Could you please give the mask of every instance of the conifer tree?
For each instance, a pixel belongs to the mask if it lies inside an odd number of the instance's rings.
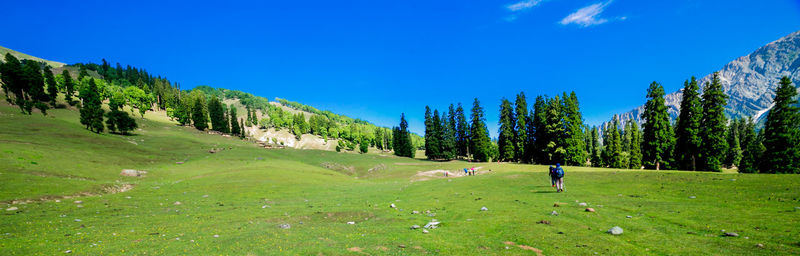
[[[245,127],[243,118],[240,120],[239,121],[239,126],[240,130],[239,135],[240,138],[245,138],[247,136]]]
[[[764,173],[800,173],[800,125],[800,110],[797,106],[798,102],[796,98],[797,94],[797,89],[789,78],[784,75],[779,83],[774,100],[774,106],[769,112],[764,129],[764,140],[763,144],[765,148],[763,159],[760,166],[760,171]]]
[[[425,143],[425,154],[427,158],[431,160],[439,158],[441,147],[434,122],[434,118],[438,120],[438,116],[433,114],[428,106],[426,106],[424,120],[425,118],[425,137],[424,135]]]
[[[728,146],[724,163],[724,165],[730,168],[736,167],[738,166],[742,156],[742,151],[740,141],[739,126],[738,128],[739,122],[736,120],[732,120],[728,126],[727,136],[726,140]]]
[[[231,128],[231,134],[236,136],[241,134],[241,129],[239,125],[236,108],[232,106],[230,109],[229,116],[230,120],[229,120]]]
[[[605,159],[604,162],[611,168],[627,168],[624,162],[622,151],[622,141],[621,134],[619,129],[620,125],[617,115],[614,115],[612,121],[608,126],[605,132],[605,147],[603,155]]]
[[[545,119],[544,136],[537,139],[542,139],[545,148],[546,156],[546,162],[551,164],[554,163],[564,163],[566,156],[566,126],[564,118],[565,114],[563,107],[561,98],[559,96],[555,96],[547,101],[547,105],[545,111]]]
[[[47,90],[48,98],[50,99],[50,103],[53,108],[57,107],[56,106],[56,101],[58,93],[57,83],[56,82],[55,77],[50,67],[46,65],[44,70],[45,80],[47,84]]]
[[[48,106],[40,102],[42,101],[49,102],[49,98],[45,91],[44,84],[44,79],[41,72],[40,63],[32,61],[25,61],[23,67],[22,81],[24,90],[26,93],[25,109],[30,115],[33,106],[37,107],[45,116]]]
[[[463,107],[459,102],[455,112],[456,120],[456,141],[457,153],[459,156],[466,157],[468,156],[469,140],[469,126],[466,119]]]
[[[102,107],[101,99],[95,82],[93,78],[90,78],[87,85],[81,89],[80,94],[81,101],[83,102],[80,111],[80,123],[84,125],[88,129],[96,133],[100,133],[104,130],[103,119],[104,111]]]
[[[470,152],[474,161],[485,162],[490,160],[489,158],[491,143],[485,121],[484,113],[483,109],[480,105],[480,101],[475,97],[473,104],[471,119],[472,120],[470,130]]]
[[[685,81],[684,85],[679,117],[677,123],[676,132],[675,161],[678,168],[686,170],[697,170],[697,163],[700,153],[700,148],[702,141],[700,134],[700,127],[702,119],[702,106],[700,96],[698,92],[699,88],[695,77],[693,76],[690,81]]]
[[[211,99],[208,104],[208,110],[209,116],[212,126],[212,130],[220,132],[225,132],[226,128],[227,121],[223,112],[222,104],[215,94]]]
[[[11,103],[12,102],[8,95],[10,91],[14,96],[13,104],[17,105],[24,114],[25,112],[25,103],[23,79],[22,78],[23,70],[22,65],[18,59],[9,53],[6,53],[4,63],[0,63],[0,78],[3,83],[3,89],[6,95],[6,100]]]
[[[63,84],[65,95],[65,100],[70,106],[74,105],[74,101],[73,101],[72,97],[74,93],[74,83],[69,73],[66,69],[62,71],[62,75],[64,79],[64,86]]]
[[[392,137],[396,139],[395,147],[395,155],[405,157],[414,158],[415,153],[415,149],[411,140],[410,134],[408,131],[408,124],[404,117],[404,113],[401,114],[400,126],[395,128],[395,132]]]
[[[629,156],[629,167],[627,168],[634,169],[639,169],[642,165],[641,139],[641,133],[638,125],[635,120],[631,120],[630,132],[631,136],[631,142]]]
[[[193,107],[192,108],[192,120],[195,128],[202,131],[208,128],[208,120],[205,103],[205,97],[202,93],[200,97],[195,98]]]
[[[441,118],[443,127],[443,137],[441,141],[442,145],[442,150],[443,158],[447,160],[454,159],[456,156],[456,125],[455,110],[453,104],[450,104],[449,108],[446,115],[443,113]]]
[[[738,167],[738,171],[742,173],[759,173],[760,162],[766,149],[762,143],[763,137],[756,133],[755,125],[751,117],[748,120],[743,126],[744,127],[741,139],[741,143],[743,150],[742,158]]]
[[[530,122],[528,112],[527,100],[524,92],[520,92],[517,96],[514,104],[515,108],[514,114],[515,114],[516,125],[514,129],[515,133],[514,144],[515,142],[515,160],[524,163],[529,163],[529,157],[526,156],[530,153],[525,151],[528,140],[528,126]]]
[[[586,161],[585,140],[583,130],[584,127],[583,120],[579,105],[578,99],[574,91],[568,95],[565,91],[563,94],[563,120],[565,127],[565,151],[566,149],[564,162],[568,165],[581,166],[585,165]]]
[[[540,164],[550,164],[546,151],[549,141],[547,133],[547,102],[543,96],[539,95],[536,99],[534,105],[531,119],[532,121],[532,136],[530,136],[529,143],[530,147],[526,151],[532,152],[532,162]]]
[[[725,134],[726,130],[727,118],[725,117],[724,108],[727,105],[726,100],[727,96],[724,94],[718,73],[715,72],[712,77],[712,82],[706,84],[703,90],[702,101],[703,116],[701,123],[700,135],[702,139],[701,148],[701,169],[705,171],[720,171],[727,149],[727,143]]]
[[[516,144],[514,140],[516,134],[514,130],[515,123],[513,107],[507,99],[503,98],[500,107],[500,118],[498,122],[499,127],[498,142],[498,150],[499,160],[504,161],[511,161],[515,160]]]
[[[604,166],[601,153],[602,151],[602,147],[599,140],[599,135],[598,128],[594,126],[591,130],[591,140],[592,144],[591,159],[591,163],[593,167],[600,167]]]
[[[649,85],[647,95],[648,99],[641,117],[645,121],[642,142],[642,161],[647,168],[654,168],[658,170],[666,168],[670,160],[671,151],[674,136],[672,128],[670,126],[668,113],[664,98],[665,93],[663,88],[658,82],[654,82]]]

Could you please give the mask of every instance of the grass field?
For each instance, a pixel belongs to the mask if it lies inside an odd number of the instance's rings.
[[[5,204],[0,217],[0,255],[53,255],[68,252],[79,255],[158,254],[231,255],[296,254],[397,254],[481,255],[486,254],[600,255],[656,254],[661,255],[800,255],[800,176],[627,170],[566,167],[566,193],[553,192],[543,166],[495,163],[435,162],[376,154],[363,155],[311,150],[267,150],[237,139],[205,134],[192,128],[176,126],[156,113],[148,113],[146,121],[136,117],[141,128],[132,136],[90,133],[78,123],[78,112],[63,109],[51,110],[49,116],[20,114],[17,109],[0,102],[0,200]],[[421,177],[416,173],[434,170],[455,170],[473,166],[481,167],[481,176]],[[423,226],[434,218],[442,223],[427,233],[409,228],[413,225]],[[122,168],[148,171],[145,177],[120,177]],[[625,229],[618,237],[605,232],[614,225]],[[586,203],[597,212],[586,212],[578,203]],[[723,237],[724,232],[738,232],[738,237]],[[211,148],[225,148],[218,153],[208,153]]]

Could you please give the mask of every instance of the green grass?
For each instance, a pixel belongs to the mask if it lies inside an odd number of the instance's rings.
[[[566,193],[554,193],[546,176],[546,166],[494,163],[434,162],[375,154],[356,154],[294,149],[268,150],[237,139],[205,134],[192,128],[176,126],[157,113],[148,113],[133,136],[91,133],[78,124],[78,113],[64,109],[50,110],[50,116],[22,116],[15,107],[0,105],[0,201],[25,200],[32,202],[4,206],[20,208],[15,211],[0,210],[0,255],[54,255],[69,250],[78,255],[129,254],[261,255],[266,254],[361,254],[347,248],[369,254],[433,254],[452,255],[503,254],[536,254],[505,242],[542,249],[544,255],[619,255],[642,254],[681,255],[711,254],[724,255],[800,255],[800,200],[800,176],[625,170],[566,167]],[[417,172],[442,169],[455,171],[472,165],[493,171],[476,177],[442,178],[411,182]],[[434,217],[443,223],[428,234],[408,228],[413,225],[424,225]],[[126,168],[149,171],[146,177],[120,177],[119,171]],[[109,194],[106,189],[123,184],[136,185],[131,191]],[[615,225],[624,228],[624,234],[615,237],[604,232]],[[597,211],[589,214],[577,202],[586,202]],[[739,233],[739,237],[722,237],[722,230]],[[86,192],[92,195],[66,199],[54,199]],[[209,148],[227,148],[219,153],[209,154]],[[289,230],[277,227],[283,223],[292,225]],[[74,201],[82,199],[84,207],[78,208]],[[334,170],[322,168],[334,162]],[[535,224],[542,219],[552,224]]]

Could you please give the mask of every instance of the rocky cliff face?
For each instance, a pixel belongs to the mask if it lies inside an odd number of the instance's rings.
[[[758,119],[765,117],[765,113],[772,107],[772,102],[775,95],[774,91],[777,87],[782,76],[788,76],[796,86],[800,80],[800,31],[797,31],[764,46],[749,55],[740,57],[724,66],[719,72],[724,91],[729,97],[726,112],[729,118],[751,117]],[[665,100],[670,114],[673,119],[678,116],[682,94],[682,90],[665,95]],[[644,106],[640,106],[631,111],[621,114],[623,120],[633,119],[641,123],[641,116]],[[701,90],[704,84],[711,81],[712,75],[710,74],[698,80]]]

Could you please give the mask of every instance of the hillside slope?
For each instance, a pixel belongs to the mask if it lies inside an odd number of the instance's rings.
[[[44,59],[37,57],[33,56],[23,53],[10,49],[0,46],[0,56],[5,56],[7,52],[19,59],[25,59],[37,61],[43,61],[52,67],[56,68],[61,67],[67,65],[64,63]]]
[[[800,30],[770,43],[745,56],[740,57],[723,66],[719,71],[724,92],[729,96],[726,114],[731,118],[753,117],[758,120],[771,108],[775,90],[781,77],[788,76],[796,85],[800,80]],[[666,104],[672,119],[676,118],[679,112],[682,95],[682,90],[665,95]],[[641,115],[645,106],[641,106],[621,115],[623,120],[633,119],[641,123]],[[698,80],[701,89],[705,83],[712,81],[712,73]]]

